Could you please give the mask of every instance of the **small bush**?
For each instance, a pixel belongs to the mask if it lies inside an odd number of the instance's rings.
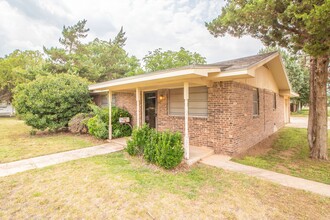
[[[114,138],[129,136],[132,134],[132,129],[130,125],[124,124],[120,124],[119,122],[119,118],[122,117],[129,117],[131,121],[132,119],[132,118],[131,114],[127,111],[123,109],[116,107],[112,107],[112,134]],[[107,111],[107,112],[109,116],[108,108]]]
[[[79,113],[76,115],[69,121],[68,126],[69,131],[73,133],[79,133],[84,134],[88,132],[88,130],[87,123],[90,118],[93,117],[93,114],[89,113]]]
[[[98,138],[105,139],[109,137],[108,131],[109,121],[109,109],[107,108],[101,108],[95,105],[91,105],[94,115],[95,116],[88,120],[87,125],[90,134]],[[131,114],[127,111],[123,109],[116,107],[112,107],[112,137],[117,138],[126,136],[130,136],[132,132],[130,125],[124,124],[120,124],[119,121],[119,117],[127,117],[132,118]]]
[[[149,141],[150,134],[152,129],[151,128],[150,129],[148,125],[144,124],[141,128],[135,128],[132,133],[132,138],[127,143],[127,148],[126,148],[128,153],[133,156],[139,155],[143,155],[144,151],[144,148]]]
[[[179,164],[181,163],[184,153],[184,151],[182,143],[182,138],[180,133],[172,133],[168,131],[160,133],[159,134],[158,141],[155,158],[156,158],[156,164],[166,169],[170,169],[175,167]]]
[[[108,125],[102,121],[100,117],[96,115],[88,120],[87,124],[88,128],[88,132],[92,135],[98,138],[103,139],[107,139],[109,135],[108,132]]]
[[[182,162],[184,151],[182,144],[182,138],[180,133],[172,133],[168,131],[164,132],[157,132],[153,129],[149,128],[148,125],[144,125],[140,128],[134,128],[132,135],[132,139],[128,141],[127,147],[126,149],[129,154],[134,156],[137,155],[143,155],[144,159],[149,162],[156,164],[166,169],[171,169],[175,167]]]

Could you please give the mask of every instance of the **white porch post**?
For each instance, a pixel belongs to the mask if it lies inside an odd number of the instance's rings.
[[[109,90],[108,95],[109,111],[109,130],[108,128],[109,132],[109,140],[113,139],[112,138],[112,122],[111,120],[112,116],[111,118],[112,112],[112,92],[113,91]]]
[[[140,89],[138,88],[136,88],[136,99],[137,107],[136,105],[137,110],[136,112],[137,116],[136,114],[137,120],[137,127],[140,127],[140,114],[141,116],[140,111]]]
[[[185,127],[184,134],[184,155],[185,159],[189,159],[189,143],[188,122],[188,116],[189,108],[188,110],[189,92],[189,84],[188,82],[184,82],[184,120],[185,124],[184,129]]]

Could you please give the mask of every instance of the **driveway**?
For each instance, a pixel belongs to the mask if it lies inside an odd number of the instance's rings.
[[[301,128],[307,128],[308,126],[308,117],[295,117],[291,116],[290,119],[290,123],[286,124],[286,127]],[[330,129],[330,122],[328,118],[328,129]]]

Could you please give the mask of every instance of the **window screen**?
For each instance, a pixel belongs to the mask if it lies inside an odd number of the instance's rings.
[[[109,97],[107,93],[106,95],[102,95],[101,98],[101,104],[100,102],[101,107],[107,107],[108,105],[108,101]],[[116,94],[112,94],[112,106],[115,106],[116,100]]]
[[[208,91],[207,87],[192,87],[190,88],[189,89],[189,108],[188,108],[190,117],[191,116],[207,116],[207,103]],[[169,92],[169,114],[172,115],[184,115],[184,107],[183,88],[179,88],[181,89],[171,89]]]

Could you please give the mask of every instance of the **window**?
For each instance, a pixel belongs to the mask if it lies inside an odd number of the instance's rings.
[[[109,97],[107,93],[106,95],[102,95],[100,99],[101,99],[100,102],[101,107],[108,107],[108,101]],[[112,94],[112,106],[115,106],[116,100],[116,94]]]
[[[253,115],[255,116],[259,115],[259,90],[257,89],[253,89]]]
[[[189,116],[197,116],[206,117],[207,115],[207,103],[208,91],[207,87],[190,87],[189,90]],[[181,89],[173,89],[169,90],[169,115],[182,116],[184,115],[184,106],[183,89],[179,88]]]
[[[273,110],[275,111],[277,106],[276,99],[276,93],[274,93],[273,100]]]

